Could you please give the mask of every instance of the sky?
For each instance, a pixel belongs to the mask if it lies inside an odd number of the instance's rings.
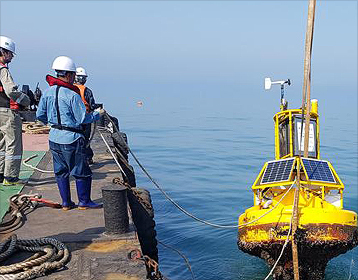
[[[304,45],[307,17],[308,1],[32,1],[0,0],[0,33],[13,39],[17,45],[17,55],[9,67],[17,84],[29,84],[33,87],[39,82],[42,89],[46,89],[45,75],[51,73],[52,62],[58,55],[66,55],[72,58],[77,66],[85,67],[89,75],[87,86],[92,89],[98,102],[102,102],[111,110],[116,110],[120,103],[129,113],[137,100],[143,100],[145,104],[157,109],[159,103],[172,104],[195,102],[199,104],[227,102],[231,100],[239,105],[256,103],[263,107],[267,104],[277,104],[279,99],[279,88],[264,93],[263,82],[265,77],[270,77],[274,80],[291,79],[292,84],[287,90],[287,99],[299,106],[302,96]],[[312,96],[329,103],[332,108],[338,103],[357,109],[357,1],[326,1],[317,1],[312,60]]]

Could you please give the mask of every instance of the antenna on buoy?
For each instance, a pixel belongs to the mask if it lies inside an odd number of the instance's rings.
[[[281,111],[286,110],[288,105],[286,100],[284,98],[284,84],[291,85],[291,83],[290,79],[277,81],[271,81],[271,78],[265,78],[265,85],[264,83],[265,90],[267,90],[271,89],[271,86],[275,84],[277,84],[281,85],[281,100],[280,105]]]

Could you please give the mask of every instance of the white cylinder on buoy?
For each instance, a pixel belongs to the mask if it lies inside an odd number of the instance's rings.
[[[318,100],[316,99],[312,99],[311,102],[311,112],[317,114],[318,114]]]

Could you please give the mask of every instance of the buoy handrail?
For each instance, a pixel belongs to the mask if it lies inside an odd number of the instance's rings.
[[[271,212],[279,205],[280,205],[281,202],[284,198],[289,192],[293,187],[294,186],[294,182],[290,187],[284,194],[276,204],[268,211],[264,213],[264,214],[253,220],[244,224],[239,225],[239,228],[243,227],[258,221],[259,220]]]

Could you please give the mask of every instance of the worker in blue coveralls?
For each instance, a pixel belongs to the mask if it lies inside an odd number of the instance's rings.
[[[59,191],[62,201],[62,210],[68,210],[75,207],[75,203],[71,200],[69,176],[74,176],[76,180],[76,186],[79,203],[78,208],[82,210],[90,208],[98,208],[103,206],[92,201],[90,197],[91,193],[92,173],[87,161],[85,151],[85,143],[84,132],[81,127],[82,124],[90,123],[96,121],[106,112],[102,108],[90,113],[86,113],[86,109],[80,95],[79,88],[73,85],[76,73],[76,67],[71,58],[64,56],[59,56],[54,61],[52,67],[56,72],[57,77],[47,75],[46,79],[50,86],[43,94],[40,100],[36,114],[37,119],[46,124],[50,124],[51,128],[49,135],[49,146],[53,156],[54,170]]]

